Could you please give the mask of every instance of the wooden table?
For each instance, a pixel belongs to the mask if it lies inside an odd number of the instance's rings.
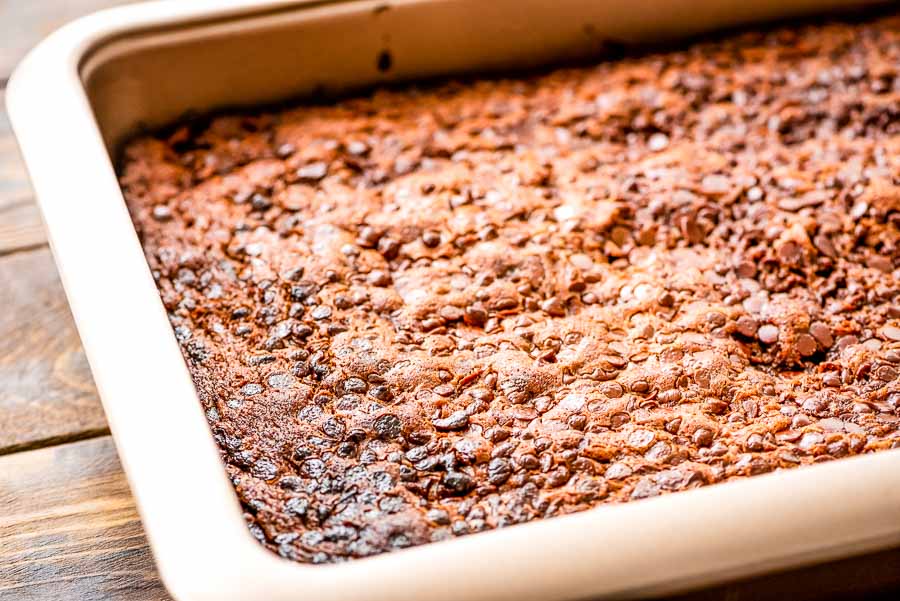
[[[4,112],[0,112],[0,600],[169,600],[157,574],[95,390],[47,243],[41,221]],[[900,598],[900,549],[702,591],[681,599],[743,601],[769,599],[871,598],[877,592],[885,599]],[[130,0],[0,0],[0,98],[11,69],[29,47],[60,24],[81,14]]]

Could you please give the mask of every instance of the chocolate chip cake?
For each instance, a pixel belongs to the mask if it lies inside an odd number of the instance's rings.
[[[120,177],[127,203],[219,448],[253,534],[269,549],[300,562],[335,562],[591,508],[889,448],[900,442],[900,19],[881,15],[851,22],[816,22],[701,41],[676,51],[648,53],[535,75],[383,90],[343,101],[221,116],[134,140],[124,152]]]

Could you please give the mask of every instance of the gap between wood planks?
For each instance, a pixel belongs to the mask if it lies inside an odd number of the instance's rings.
[[[49,249],[42,246],[34,250],[17,252],[0,258],[0,306],[4,307],[0,315],[0,454],[4,454],[98,436],[107,431],[107,425],[91,375]]]
[[[16,453],[36,450],[47,447],[82,441],[109,435],[111,434],[108,427],[102,427],[50,437],[31,440],[26,442],[0,447],[0,456]]]
[[[127,484],[110,436],[0,457],[0,540],[4,541],[0,555],[0,601],[19,601],[45,599],[86,599],[109,601],[160,601],[169,598],[160,582]]]
[[[0,257],[18,252],[39,248],[47,244],[47,237],[39,211],[32,197],[10,202],[4,206],[0,206]]]

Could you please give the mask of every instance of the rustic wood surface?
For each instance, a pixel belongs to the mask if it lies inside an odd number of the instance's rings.
[[[0,112],[0,210],[19,201],[28,200],[32,194],[25,169],[19,158],[19,152],[13,137],[9,121],[5,109],[5,91],[0,86],[0,104],[3,108]]]
[[[159,581],[140,523],[110,437],[104,437],[7,455],[0,459],[0,601],[86,600],[155,601],[169,599]]]
[[[0,112],[0,601],[65,600],[165,601],[168,597],[158,579],[134,505],[115,452],[49,249],[36,205],[3,108]],[[677,601],[735,601],[900,598],[900,549],[709,589],[681,597]],[[68,19],[131,0],[0,0],[0,95],[13,66],[35,42]]]
[[[107,433],[106,424],[84,355],[48,248],[16,252],[0,258],[0,375],[0,453],[8,452]]]
[[[46,242],[46,237],[36,205],[32,201],[30,188],[25,170],[20,160],[5,111],[0,112],[0,256],[20,249],[38,247]],[[0,88],[0,106],[4,106],[4,92]]]

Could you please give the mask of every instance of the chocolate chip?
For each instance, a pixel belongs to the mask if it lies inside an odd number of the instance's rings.
[[[446,510],[440,509],[430,509],[426,514],[426,519],[438,525],[449,525],[451,522],[449,514]]]
[[[328,436],[332,438],[339,438],[343,435],[345,428],[344,424],[339,419],[332,417],[326,419],[322,427],[323,432]]]
[[[291,287],[291,299],[295,301],[302,302],[316,294],[318,290],[318,285],[310,281],[301,281]]]
[[[260,211],[265,211],[272,207],[273,205],[270,198],[262,194],[258,193],[254,193],[251,197],[250,201],[253,209]]]
[[[758,202],[763,198],[764,194],[763,190],[758,186],[754,186],[747,190],[746,196],[749,202]]]
[[[528,470],[532,470],[536,469],[540,466],[540,462],[534,454],[528,453],[524,453],[517,458],[517,463],[520,468]]]
[[[382,402],[386,402],[391,399],[392,395],[388,386],[382,385],[376,385],[369,388],[368,395]]]
[[[365,226],[360,230],[357,241],[361,246],[368,248],[372,248],[376,246],[381,238],[379,231],[374,228],[369,226]]]
[[[392,281],[390,274],[381,270],[372,270],[367,276],[367,282],[373,286],[382,287],[390,285]]]
[[[469,325],[476,326],[483,326],[486,322],[488,318],[488,312],[478,303],[466,307],[464,317],[465,322]]]
[[[314,307],[310,313],[311,317],[316,320],[321,320],[328,319],[332,314],[332,310],[329,306],[325,305],[318,305]]]
[[[755,277],[757,273],[757,269],[756,265],[748,261],[740,261],[735,268],[736,274],[741,278],[751,278]]]
[[[473,489],[477,485],[472,477],[464,473],[456,471],[449,471],[442,477],[442,482],[451,495],[464,495]]]
[[[569,292],[582,292],[586,289],[587,285],[579,271],[573,267],[567,267],[564,272],[564,280],[566,288]]]
[[[752,433],[747,439],[745,443],[745,447],[748,451],[755,452],[764,451],[764,444],[763,437],[757,433]]]
[[[711,328],[716,328],[724,326],[727,322],[727,318],[721,313],[716,311],[707,313],[706,318],[707,322]]]
[[[828,387],[839,387],[843,384],[839,375],[833,372],[827,372],[823,377],[823,384]]]
[[[670,404],[679,402],[682,398],[682,393],[677,389],[671,389],[662,391],[657,395],[657,399],[660,403],[665,404]]]
[[[308,499],[304,497],[292,497],[285,502],[284,508],[285,514],[301,517],[306,516],[310,504]]]
[[[813,237],[813,243],[817,250],[827,257],[836,257],[838,253],[832,241],[827,235],[820,234]]]
[[[890,273],[893,269],[893,264],[890,258],[882,255],[872,255],[868,257],[866,264],[869,267],[885,273]]]
[[[351,377],[344,380],[343,387],[346,392],[353,393],[364,393],[367,389],[368,385],[362,378],[356,377]]]
[[[811,451],[824,442],[824,435],[818,432],[806,432],[801,438],[797,446],[802,450],[807,452]]]
[[[587,424],[587,419],[584,415],[576,414],[569,417],[566,422],[569,427],[575,430],[584,430]]]
[[[633,469],[626,464],[620,462],[611,464],[606,470],[605,477],[610,480],[617,480],[627,478],[633,474]]]
[[[664,150],[669,144],[669,139],[667,135],[658,132],[651,135],[647,143],[649,150],[656,152]]]
[[[891,325],[887,325],[882,327],[879,331],[881,337],[887,340],[894,341],[900,341],[900,327],[895,326]]]
[[[240,392],[245,396],[253,396],[262,392],[263,388],[260,384],[254,383],[248,383],[241,387]]]
[[[377,246],[378,251],[386,258],[384,259],[393,260],[399,254],[400,244],[391,237],[386,236],[379,239]]]
[[[165,205],[155,205],[152,210],[152,216],[156,221],[163,222],[170,221],[173,217],[171,209]]]
[[[674,306],[675,299],[673,295],[668,291],[663,291],[657,298],[657,302],[660,306],[665,307],[670,307]]]
[[[293,144],[289,143],[281,143],[277,148],[275,152],[278,157],[283,159],[288,157],[296,152],[296,148]]]
[[[806,357],[813,355],[817,350],[816,341],[810,334],[798,334],[795,340],[796,347],[801,356]]]
[[[601,388],[601,392],[609,398],[619,398],[623,395],[624,391],[623,387],[616,382],[610,382],[605,384]]]
[[[300,469],[301,475],[314,479],[322,476],[326,471],[326,466],[324,462],[317,458],[311,458],[302,462]]]
[[[692,440],[698,447],[707,447],[712,444],[714,437],[714,433],[710,430],[706,428],[698,428],[692,436]]]
[[[884,382],[891,382],[897,378],[898,374],[896,369],[888,365],[881,365],[875,369],[875,376],[880,380]]]
[[[759,327],[757,334],[758,339],[764,344],[770,345],[773,344],[779,340],[779,330],[777,326],[770,324],[766,324]]]
[[[374,430],[378,437],[385,439],[392,439],[396,438],[400,435],[402,427],[402,423],[396,415],[390,414],[386,414],[377,418],[373,424]]]
[[[271,374],[267,379],[267,383],[271,388],[280,389],[289,388],[295,381],[293,377],[289,374],[279,372]]]
[[[816,341],[825,349],[830,348],[834,342],[829,326],[821,322],[815,322],[810,325],[809,332]]]
[[[469,424],[469,417],[465,410],[458,410],[447,417],[433,420],[432,423],[438,431],[443,431],[462,430]]]
[[[359,157],[367,155],[371,149],[366,143],[362,141],[356,140],[357,141],[352,141],[347,144],[346,149],[348,153],[354,156]]]
[[[749,338],[756,336],[759,324],[756,320],[748,316],[742,316],[737,319],[735,326],[738,333]]]
[[[429,248],[434,248],[438,246],[441,242],[441,236],[439,232],[432,230],[426,230],[422,235],[422,240],[424,245]]]
[[[566,313],[564,304],[556,297],[552,297],[544,301],[540,305],[542,310],[552,316],[560,317],[565,316]]]
[[[642,380],[637,380],[631,384],[631,391],[639,394],[646,393],[650,389],[650,385],[646,381]]]
[[[300,180],[312,182],[316,182],[324,178],[327,174],[328,170],[328,165],[325,163],[320,161],[307,164],[297,170],[296,175]]]
[[[462,319],[464,315],[464,311],[457,307],[448,305],[441,308],[439,312],[440,317],[445,320],[450,321],[456,321]]]
[[[648,449],[655,440],[655,435],[651,430],[639,429],[631,433],[628,438],[627,443],[630,447],[640,451],[644,451]]]
[[[491,460],[488,466],[488,481],[495,486],[499,486],[503,484],[509,479],[512,474],[512,467],[509,461],[506,459],[497,457]]]

